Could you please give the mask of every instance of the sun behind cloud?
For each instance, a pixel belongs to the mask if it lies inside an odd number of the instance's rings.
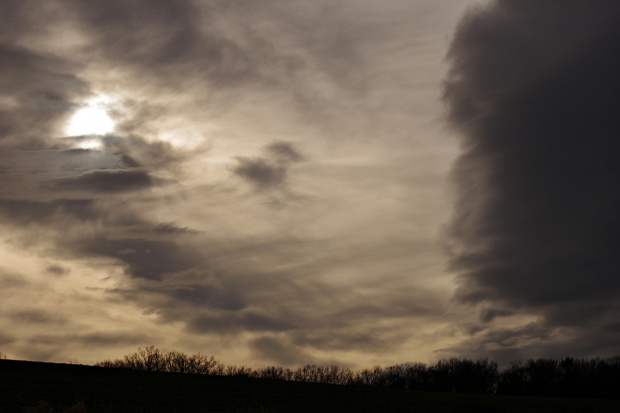
[[[70,136],[91,135],[91,134],[102,135],[112,132],[115,126],[115,122],[110,117],[105,107],[109,101],[108,96],[99,96],[86,102],[84,106],[75,112],[71,119],[67,122],[65,133]]]

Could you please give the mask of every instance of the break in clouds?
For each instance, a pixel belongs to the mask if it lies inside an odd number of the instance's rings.
[[[543,355],[605,356],[617,353],[617,203],[616,129],[619,8],[612,2],[493,2],[476,6],[466,1],[188,1],[8,1],[3,2],[0,17],[0,286],[0,349],[14,359],[92,362],[114,358],[151,344],[163,349],[213,354],[227,364],[286,365],[337,363],[354,367],[436,359],[448,355],[494,358],[501,362]],[[75,136],[75,114],[86,108],[105,110],[106,129]]]
[[[617,160],[620,153],[620,119],[617,113],[620,103],[620,5],[613,1],[522,2],[498,1],[487,7],[472,9],[461,22],[447,56],[451,65],[444,92],[450,122],[459,134],[462,151],[451,172],[457,192],[453,215],[449,225],[450,269],[457,274],[456,301],[480,307],[480,325],[475,336],[456,346],[457,350],[472,354],[485,354],[498,359],[521,359],[534,356],[591,355],[617,354],[619,338],[620,254],[620,165]],[[529,322],[513,328],[510,316],[529,315]]]

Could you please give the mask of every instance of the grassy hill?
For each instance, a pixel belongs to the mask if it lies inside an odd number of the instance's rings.
[[[88,366],[5,360],[0,360],[0,412],[69,412],[73,413],[86,412],[435,412],[439,413],[478,412],[546,412],[555,413],[564,412],[603,413],[620,411],[620,400],[599,400],[422,392],[393,389],[376,389],[361,387],[328,385],[230,377],[137,371]]]

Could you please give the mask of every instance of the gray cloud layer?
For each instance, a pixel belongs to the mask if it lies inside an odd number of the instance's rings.
[[[618,354],[620,334],[616,321],[620,315],[620,190],[620,118],[617,113],[620,103],[620,5],[614,1],[518,1],[496,1],[481,9],[474,9],[462,20],[448,55],[452,66],[443,94],[449,109],[449,120],[461,136],[462,153],[452,171],[458,193],[448,234],[452,257],[449,265],[458,275],[457,298],[463,303],[484,305],[480,318],[484,323],[497,322],[459,349],[466,352],[495,352],[506,358],[531,354],[556,355],[576,352],[582,355]],[[503,319],[516,313],[534,315],[538,320],[527,328],[499,329]]]

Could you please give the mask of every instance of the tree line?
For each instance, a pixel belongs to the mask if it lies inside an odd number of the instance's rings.
[[[382,367],[378,366],[357,371],[335,365],[326,366],[308,365],[294,369],[272,366],[256,369],[245,366],[225,365],[213,357],[199,354],[189,355],[182,352],[173,351],[165,353],[151,345],[119,359],[98,362],[95,366],[155,371],[242,377],[331,384],[432,391],[526,395],[568,396],[575,397],[618,397],[620,385],[620,357],[588,359],[577,359],[569,357],[560,360],[542,359],[511,363],[509,367],[500,372],[497,363],[487,359],[473,360],[452,358],[441,360],[433,364],[411,363]]]

